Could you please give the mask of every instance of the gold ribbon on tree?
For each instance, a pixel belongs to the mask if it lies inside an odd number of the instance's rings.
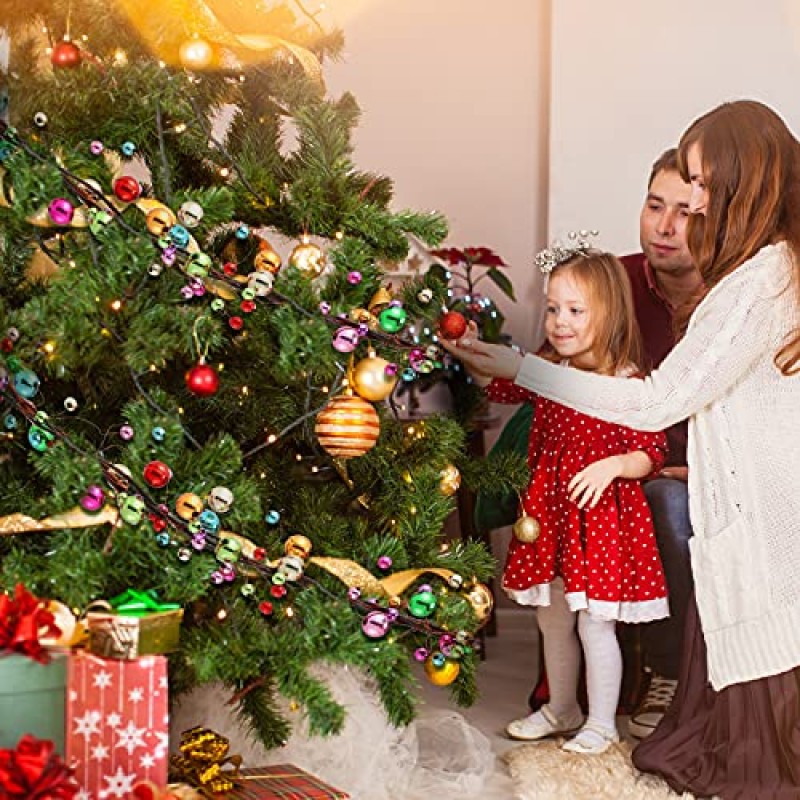
[[[259,63],[282,51],[288,52],[302,68],[308,77],[322,84],[321,65],[316,55],[307,48],[279,36],[263,33],[235,33],[204,0],[116,0],[120,6],[158,57],[167,62],[176,62],[180,45],[185,42],[187,30],[216,49],[229,51],[241,65]],[[244,10],[256,15],[260,6],[252,1]]]

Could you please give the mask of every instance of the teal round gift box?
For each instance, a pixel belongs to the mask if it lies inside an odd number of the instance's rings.
[[[31,734],[40,739],[52,740],[58,753],[64,755],[65,731],[65,709],[67,674],[67,657],[60,654],[53,655],[49,663],[43,664],[18,654],[0,655],[0,748],[15,748],[24,734]]]

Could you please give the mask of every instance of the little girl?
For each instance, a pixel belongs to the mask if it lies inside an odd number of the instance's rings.
[[[615,630],[616,622],[645,622],[669,616],[666,587],[651,517],[639,480],[659,470],[667,453],[664,433],[645,433],[599,420],[533,394],[508,380],[494,379],[486,389],[491,401],[509,403],[536,402],[529,442],[530,483],[522,499],[523,512],[539,522],[539,537],[533,542],[511,539],[502,586],[517,603],[536,606],[551,700],[539,710],[506,726],[511,738],[531,740],[578,731],[562,748],[573,753],[600,754],[619,739],[615,722],[622,675],[622,657]],[[581,247],[543,251],[536,260],[548,277],[545,329],[547,342],[539,354],[567,368],[628,377],[636,375],[639,343],[629,284],[623,265],[612,255]],[[577,699],[581,644],[585,658],[589,715],[585,723]],[[476,374],[479,383],[489,381]]]

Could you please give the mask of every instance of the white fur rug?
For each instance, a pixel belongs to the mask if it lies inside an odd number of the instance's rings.
[[[516,800],[693,800],[694,796],[687,793],[680,795],[672,791],[665,782],[655,776],[639,773],[633,766],[630,758],[631,746],[624,741],[600,756],[589,756],[567,753],[559,749],[561,741],[550,740],[545,742],[521,745],[503,755],[514,781]]]

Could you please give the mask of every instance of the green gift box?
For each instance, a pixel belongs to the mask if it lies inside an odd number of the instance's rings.
[[[65,712],[67,669],[67,657],[60,654],[53,655],[49,663],[43,664],[18,654],[0,655],[0,748],[15,748],[23,735],[29,733],[40,739],[53,740],[57,752],[63,755],[65,738]]]

